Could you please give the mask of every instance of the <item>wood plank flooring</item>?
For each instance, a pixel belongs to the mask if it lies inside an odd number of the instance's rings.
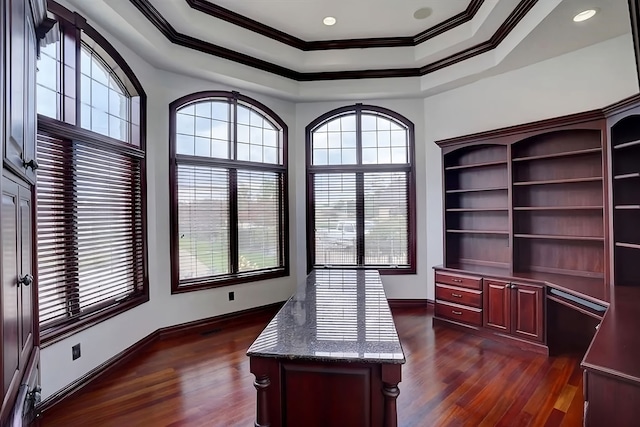
[[[398,401],[399,427],[457,426],[581,426],[583,406],[581,355],[562,355],[549,358],[524,352],[502,344],[443,327],[432,327],[432,315],[425,310],[413,308],[394,309],[394,318],[406,357]],[[45,413],[41,420],[42,427],[109,426],[201,426],[228,427],[253,425],[256,397],[245,351],[265,325],[264,319],[254,323],[226,328],[207,335],[190,334],[156,342],[107,378],[99,381]]]

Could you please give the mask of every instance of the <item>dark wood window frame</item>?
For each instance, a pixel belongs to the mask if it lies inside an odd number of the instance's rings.
[[[172,102],[169,107],[170,161],[170,219],[171,270],[171,292],[175,294],[288,276],[290,274],[288,200],[288,128],[285,122],[273,111],[262,103],[234,91],[204,91],[187,95]],[[180,280],[178,197],[178,164],[210,166],[224,168],[230,171],[229,188],[229,257],[231,270],[228,274]],[[237,146],[237,119],[236,106],[240,104],[256,109],[272,122],[281,132],[281,140],[282,160],[281,164],[274,164],[202,157],[177,154],[177,112],[182,107],[195,102],[207,100],[226,100],[232,108],[230,125],[229,142],[231,147]],[[279,215],[278,222],[280,230],[279,247],[279,267],[243,272],[238,272],[238,188],[236,176],[239,171],[272,172],[280,174],[279,205]],[[234,153],[232,148],[229,153]]]
[[[305,129],[306,165],[306,195],[307,247],[307,271],[309,272],[315,268],[377,269],[382,275],[416,274],[416,206],[415,151],[415,126],[410,120],[398,113],[382,107],[359,103],[354,105],[341,107],[328,112],[315,119]],[[407,219],[408,267],[395,267],[384,265],[368,265],[364,263],[365,255],[364,238],[365,234],[364,193],[364,173],[389,172],[404,171],[408,172],[407,193]],[[356,177],[356,253],[357,265],[316,265],[315,243],[316,239],[315,226],[315,212],[314,175],[325,173],[354,173]],[[407,129],[409,162],[405,164],[362,164],[362,140],[361,117],[363,112],[383,115],[402,124]],[[351,165],[313,165],[313,152],[312,143],[313,133],[317,128],[335,118],[342,117],[351,114],[356,115],[356,140],[357,164]]]
[[[142,244],[142,250],[138,252],[143,259],[136,262],[141,270],[139,283],[133,283],[133,290],[127,297],[104,303],[84,313],[71,314],[66,321],[55,321],[48,325],[41,325],[40,331],[41,343],[45,347],[144,303],[149,300],[147,237],[146,168],[146,95],[141,84],[129,66],[116,49],[79,14],[68,10],[57,3],[48,0],[48,11],[58,23],[60,30],[60,41],[63,45],[60,75],[61,95],[59,101],[59,118],[55,119],[38,114],[38,135],[68,141],[72,146],[76,141],[86,146],[125,156],[134,160],[139,166],[139,172],[131,178],[139,182],[139,188],[134,195],[138,200],[134,204],[139,211],[138,217],[141,222],[141,231],[136,231],[142,238],[134,243],[134,252],[137,244]],[[131,141],[127,143],[92,131],[81,127],[80,66],[80,52],[83,32],[102,49],[118,67],[135,90],[137,96],[131,104],[130,118],[133,122],[130,129]],[[77,290],[69,288],[65,292],[66,296],[77,294]],[[73,263],[72,256],[65,263]],[[77,230],[77,226],[72,226],[71,231]]]

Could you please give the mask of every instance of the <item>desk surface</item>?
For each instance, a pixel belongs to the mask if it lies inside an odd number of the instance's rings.
[[[614,289],[611,304],[582,362],[582,366],[594,370],[640,384],[640,334],[639,330],[640,308],[640,288],[619,286]]]
[[[400,364],[406,362],[378,271],[369,270],[315,270],[298,286],[294,295],[290,298],[249,348],[247,355],[276,358],[363,363],[387,363]]]

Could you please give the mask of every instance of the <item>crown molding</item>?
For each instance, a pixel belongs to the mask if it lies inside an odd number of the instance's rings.
[[[488,41],[483,42],[442,59],[421,67],[384,69],[319,72],[300,72],[245,54],[178,32],[148,0],[129,0],[145,17],[152,24],[172,43],[258,69],[267,72],[301,82],[310,81],[337,80],[366,79],[409,77],[419,77],[453,65],[457,63],[495,49],[517,25],[520,21],[534,6],[538,0],[521,0],[516,7]]]
[[[306,41],[215,4],[207,0],[186,0],[187,4],[193,9],[272,39],[303,51],[331,50],[336,49],[360,49],[384,47],[412,47],[424,42],[456,27],[472,20],[484,2],[484,0],[471,0],[469,4],[465,10],[413,36],[330,40],[312,41]]]

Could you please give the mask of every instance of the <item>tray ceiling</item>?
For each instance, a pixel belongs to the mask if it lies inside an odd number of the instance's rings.
[[[219,0],[215,3],[208,0],[61,0],[116,36],[149,62],[160,68],[195,76],[258,89],[268,86],[268,92],[295,94],[306,81],[318,94],[323,80],[353,81],[377,79],[403,81],[395,86],[402,92],[433,93],[438,87],[451,88],[458,81],[465,84],[480,74],[494,73],[505,67],[512,69],[630,32],[627,0],[433,0],[394,2],[390,0],[286,0]],[[328,8],[337,7],[341,14],[330,12],[341,22],[351,19],[358,24],[341,32],[327,33],[325,28],[313,29],[319,16],[325,14],[324,3]],[[592,6],[600,10],[594,19],[579,24],[572,22],[573,15]],[[435,12],[418,26],[411,10],[429,6]],[[357,94],[357,85],[351,83],[350,90]],[[384,96],[385,89],[370,96]],[[362,8],[376,10],[362,14]],[[375,86],[392,86],[380,83]]]

